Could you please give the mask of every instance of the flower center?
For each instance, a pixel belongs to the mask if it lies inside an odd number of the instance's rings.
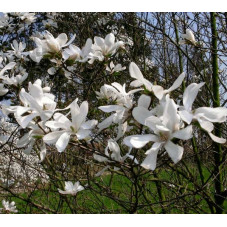
[[[161,141],[167,141],[169,138],[169,134],[166,132],[160,132],[159,134]]]

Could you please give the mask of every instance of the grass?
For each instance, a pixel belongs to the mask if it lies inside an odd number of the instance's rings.
[[[134,183],[124,176],[114,174],[113,176],[109,175],[98,177],[95,183],[92,183],[93,190],[89,190],[89,189],[79,192],[76,197],[68,195],[60,195],[57,190],[58,189],[48,185],[44,190],[36,190],[31,193],[21,193],[20,195],[25,201],[16,197],[11,197],[10,200],[15,201],[20,214],[21,213],[43,213],[42,209],[36,207],[27,201],[28,200],[46,207],[51,210],[44,211],[47,213],[62,213],[66,214],[71,213],[128,213],[130,198],[131,202],[135,203],[135,198],[130,196],[134,187]],[[148,173],[143,176],[140,180],[145,183],[139,191],[139,204],[136,213],[152,213],[152,209],[156,213],[163,213],[163,209],[159,202],[159,195],[157,186],[154,176]],[[172,199],[178,195],[176,193],[181,191],[181,195],[186,194],[195,189],[192,183],[188,182],[177,174],[166,169],[159,172],[159,180],[162,180],[162,191],[167,200]],[[210,213],[209,207],[204,199],[199,195],[189,195],[180,199],[171,201],[162,205],[169,204],[164,208],[167,213]],[[209,176],[209,171],[205,168],[203,168],[203,173],[206,181]],[[163,182],[167,182],[172,180],[177,185],[174,187]],[[192,166],[189,171],[197,173],[197,170]],[[227,211],[227,200],[224,203],[225,214]],[[151,206],[143,206],[147,201],[153,205]],[[120,200],[116,202],[112,199],[110,199],[115,196]],[[188,203],[188,208],[182,206]],[[213,188],[209,188],[212,195]],[[195,206],[196,203],[196,207],[190,208],[191,205]],[[180,185],[184,185],[181,189]],[[100,186],[104,188],[100,190]],[[70,204],[71,208],[67,205]],[[111,190],[107,190],[109,187]]]

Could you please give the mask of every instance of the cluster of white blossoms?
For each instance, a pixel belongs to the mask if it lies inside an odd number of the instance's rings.
[[[75,137],[76,140],[88,139],[92,128],[96,127],[97,121],[93,120],[85,121],[88,113],[88,102],[84,101],[79,107],[78,103],[78,99],[77,99],[64,109],[56,109],[56,103],[54,100],[55,96],[50,93],[50,87],[42,87],[42,82],[38,79],[33,84],[29,82],[28,91],[27,93],[23,87],[18,95],[23,106],[3,106],[2,110],[5,115],[13,113],[16,120],[22,129],[28,128],[30,131],[23,136],[17,143],[18,148],[28,146],[24,151],[27,155],[30,153],[37,140],[41,140],[39,144],[40,156],[41,161],[45,158],[46,152],[46,144],[55,144],[55,145],[59,152],[64,151],[68,144],[71,137]],[[59,112],[70,109],[71,110],[65,115]],[[70,115],[70,120],[67,116]]]
[[[166,89],[159,85],[153,83],[145,78],[136,64],[132,61],[129,66],[129,73],[132,79],[130,86],[136,88],[128,91],[126,83],[122,85],[116,82],[101,86],[100,91],[96,91],[97,99],[104,99],[108,104],[96,107],[104,113],[101,123],[94,119],[87,119],[89,102],[76,99],[65,108],[58,109],[55,97],[51,92],[51,86],[45,86],[40,79],[28,83],[28,89],[23,88],[19,89],[19,105],[3,105],[2,111],[6,116],[12,113],[19,127],[18,131],[26,129],[26,133],[16,142],[17,148],[23,149],[25,154],[29,154],[34,150],[39,151],[39,163],[44,160],[50,147],[56,147],[58,152],[65,152],[69,146],[76,146],[80,141],[89,142],[91,138],[96,139],[95,135],[111,128],[111,138],[103,139],[107,144],[104,153],[95,150],[93,156],[95,160],[106,164],[105,168],[95,175],[100,176],[104,171],[112,167],[116,170],[120,170],[120,166],[130,159],[129,163],[140,165],[145,169],[152,170],[156,168],[159,150],[165,151],[175,164],[182,159],[184,149],[180,140],[190,140],[193,135],[193,129],[199,125],[210,137],[215,143],[225,143],[226,139],[215,136],[212,132],[214,128],[213,123],[221,123],[226,121],[227,111],[226,107],[205,107],[193,108],[193,104],[199,91],[205,83],[192,83],[185,90],[181,100],[176,103],[172,95],[173,91],[180,88],[186,73],[182,73],[170,87]],[[26,45],[13,40],[12,50],[8,51],[6,59],[1,67],[0,77],[2,81],[0,85],[0,96],[5,95],[9,89],[3,86],[8,85],[20,85],[27,78],[27,74],[8,77],[7,73],[15,68],[19,69],[16,59],[31,59],[38,64],[45,55],[55,66],[48,69],[49,74],[54,75],[58,67],[66,70],[62,66],[69,61],[74,65],[78,63],[86,63],[93,64],[95,60],[105,63],[105,68],[109,73],[109,77],[114,72],[119,72],[126,69],[119,64],[114,65],[112,58],[120,48],[124,48],[124,42],[116,40],[114,34],[110,33],[104,39],[100,37],[94,37],[94,42],[89,37],[82,49],[73,44],[75,34],[69,39],[65,33],[59,34],[56,39],[50,32],[46,31],[44,35],[34,36],[33,39],[36,45],[35,49],[25,52]],[[85,188],[78,182],[74,183],[65,181],[65,191],[59,190],[60,194],[70,194],[74,195]],[[135,155],[130,155],[134,149],[146,150],[144,159],[139,158]],[[187,29],[183,38],[195,44],[194,34]],[[25,22],[29,23],[35,20],[34,15],[30,14],[19,15]]]
[[[144,126],[144,130],[149,130],[150,134],[145,134],[145,131],[137,135],[131,135],[124,138],[123,143],[129,147],[139,149],[151,142],[152,144],[151,148],[146,151],[146,157],[140,165],[146,169],[154,170],[156,167],[157,157],[158,151],[164,148],[175,164],[182,158],[184,148],[173,142],[174,138],[181,140],[189,140],[193,135],[193,123],[198,122],[202,129],[206,131],[213,141],[220,143],[225,143],[226,140],[218,137],[212,134],[214,127],[213,123],[217,122],[221,123],[226,121],[227,111],[226,107],[219,107],[215,108],[207,107],[201,107],[193,110],[192,107],[200,88],[205,84],[203,83],[198,84],[194,83],[190,84],[185,90],[183,96],[183,105],[176,104],[174,100],[170,97],[170,93],[180,86],[185,76],[183,72],[168,90],[158,85],[154,85],[149,81],[144,78],[141,72],[136,64],[132,62],[129,67],[131,77],[135,79],[130,85],[136,87],[142,87],[140,89],[130,91],[126,94],[125,89],[125,84],[123,87],[117,83],[113,83],[112,86],[108,85],[104,85],[98,93],[99,98],[114,99],[117,105],[102,106],[98,108],[105,112],[115,112],[98,125],[101,130],[109,127],[112,123],[125,124],[128,117],[129,110],[131,110],[134,120]],[[142,91],[144,86],[147,90],[151,92],[151,96],[146,95],[142,94],[138,100],[136,108],[131,95],[136,92]],[[155,107],[151,107],[151,97],[153,95],[158,99],[158,103]],[[120,137],[124,136],[127,130],[122,130]],[[95,156],[98,160],[103,161],[100,157]]]
[[[9,32],[15,32],[15,30],[19,33],[23,32],[24,31],[29,28],[29,26],[36,21],[37,17],[36,17],[35,13],[21,12],[12,12],[8,13],[2,13],[2,15],[0,17],[0,28],[8,29],[6,30]],[[17,22],[15,22],[15,19],[17,19]],[[18,23],[18,19],[19,21],[21,23]],[[16,27],[17,29],[14,28]]]
[[[29,54],[31,58],[30,51],[25,51],[26,47],[26,42],[22,41],[13,40],[8,51],[4,53],[0,51],[0,96],[4,95],[9,91],[9,87],[14,86],[20,86],[27,79],[28,75],[25,68],[23,68],[23,62],[30,61]],[[15,13],[3,13],[0,17],[0,29],[5,29],[6,33],[16,33],[16,35],[19,35],[26,30],[35,22],[37,18],[35,13],[26,13],[28,12],[22,13],[17,12]],[[15,24],[15,19],[19,20],[21,23],[16,22]],[[2,39],[4,39],[4,35],[3,37]]]
[[[6,115],[13,111],[9,109],[10,112],[4,109],[5,104],[11,105],[14,98],[18,96],[18,91],[23,86],[23,82],[27,79],[28,75],[25,68],[26,63],[30,60],[29,51],[26,51],[26,46],[24,39],[16,40],[15,37],[20,37],[21,33],[31,28],[32,24],[37,21],[35,13],[2,13],[0,17],[0,28],[8,35],[1,35],[1,43],[4,43],[12,34],[13,39],[10,45],[10,41],[6,52],[0,51],[0,93],[1,99],[0,103],[1,107],[0,112],[0,186],[4,188],[12,188],[16,191],[22,189],[20,188],[25,186],[20,182],[27,182],[27,184],[31,184],[39,179],[43,182],[47,182],[48,177],[42,167],[39,163],[39,159],[35,151],[31,152],[36,139],[32,138],[32,133],[29,134],[25,133],[25,136],[19,139],[22,126],[18,127],[17,123],[10,123],[11,121]],[[40,129],[35,123],[31,121],[26,128],[30,128],[34,135],[37,135]],[[49,24],[55,23],[53,18],[49,20]],[[48,12],[46,17],[50,18],[51,16]],[[2,50],[6,49],[2,44]],[[41,23],[45,23],[44,19]],[[38,144],[41,149],[43,147]],[[40,158],[42,159],[41,151]]]
[[[89,64],[93,64],[95,60],[102,61],[111,56],[115,54],[119,48],[124,48],[124,41],[116,41],[115,35],[111,33],[106,36],[105,39],[95,36],[93,44],[92,39],[88,38],[84,46],[81,48],[73,44],[72,44],[76,36],[75,34],[68,42],[68,36],[64,33],[61,34],[56,38],[49,32],[47,30],[42,39],[37,37],[32,37],[37,47],[33,50],[29,52],[29,55],[32,60],[39,63],[44,56],[49,56],[51,62],[55,63],[54,67],[49,68],[48,72],[50,75],[54,75],[59,67],[68,61],[75,63],[81,63],[88,62]],[[110,71],[110,73],[117,72],[124,70],[126,68],[117,63],[116,67],[112,62],[109,67],[111,68],[107,67],[107,71]],[[70,78],[69,72],[63,68],[66,77]],[[70,70],[73,67],[69,67]]]
[[[1,153],[0,162],[0,183],[1,189],[13,189],[15,193],[16,192],[21,192],[21,188],[25,187],[23,182],[26,182],[26,185],[33,185],[38,179],[43,183],[47,183],[49,180],[47,175],[45,171],[39,163],[39,160],[36,154],[32,153],[33,154],[27,155],[25,154],[21,148],[20,152],[16,146],[15,145],[15,150],[12,152],[6,152],[8,148],[4,147],[5,152]]]
[[[16,86],[20,85],[27,77],[28,75],[25,71],[24,75],[17,74],[19,75],[14,76],[14,73],[10,72],[11,76],[8,75],[10,74],[5,74],[9,72],[8,71],[13,69],[16,65],[16,63],[15,62],[11,62],[7,64],[0,69],[0,82],[1,80],[0,87],[0,96],[2,96],[6,94],[9,90],[9,89],[4,86],[7,85],[12,85]],[[0,63],[3,63],[3,59],[1,56],[0,61]]]
[[[70,108],[70,112],[66,115],[71,115],[71,120],[70,120],[64,115],[60,113],[55,113],[53,117],[54,121],[48,121],[44,124],[51,129],[53,131],[49,133],[43,137],[44,142],[48,144],[55,144],[56,148],[60,152],[64,151],[68,144],[71,136],[75,136],[75,140],[77,140],[88,139],[91,133],[91,129],[92,129],[97,125],[97,121],[95,120],[90,120],[86,121],[86,119],[88,112],[88,102],[86,101],[82,102],[82,103],[79,107],[78,102],[77,98],[68,108]]]

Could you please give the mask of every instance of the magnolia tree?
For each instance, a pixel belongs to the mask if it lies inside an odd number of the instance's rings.
[[[216,124],[226,123],[227,109],[219,103],[204,105],[204,101],[198,104],[198,97],[208,89],[216,101],[219,94],[218,80],[215,76],[215,53],[213,53],[213,92],[206,80],[189,81],[189,75],[181,69],[175,80],[165,80],[165,86],[156,79],[152,82],[138,59],[135,63],[129,56],[134,43],[132,37],[126,35],[114,23],[110,28],[110,32],[100,36],[87,37],[80,45],[75,44],[79,34],[70,33],[58,33],[58,19],[66,16],[59,14],[45,14],[46,19],[42,20],[42,13],[6,13],[1,17],[0,26],[3,49],[1,53],[0,90],[1,100],[1,127],[0,148],[2,205],[1,212],[18,212],[79,213],[113,212],[140,213],[197,212],[219,213],[224,212],[224,202],[226,195],[223,181],[219,182],[222,188],[217,195],[217,183],[214,179],[221,175],[225,165],[225,158],[215,163],[218,172],[212,172],[207,176],[204,167],[202,154],[197,143],[214,146],[213,153],[219,153],[226,142],[225,138],[215,129]],[[185,53],[183,48],[203,48],[201,43],[197,42],[191,29],[187,29],[181,34],[182,39],[175,41],[171,39],[178,51],[179,56]],[[27,47],[26,42],[15,37],[8,41],[9,32],[24,36],[30,29],[35,31],[26,37],[32,44]],[[215,18],[211,13],[211,23],[214,46],[216,37]],[[144,67],[156,67],[154,63],[145,58]],[[39,71],[40,79],[31,69],[46,65]],[[102,25],[104,18],[98,18],[98,26]],[[25,202],[31,211],[21,208]],[[74,18],[81,19],[80,13]],[[54,28],[54,35],[49,31]],[[149,35],[144,35],[149,41]],[[18,202],[17,209],[14,201]]]

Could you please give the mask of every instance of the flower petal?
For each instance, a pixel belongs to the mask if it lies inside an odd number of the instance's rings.
[[[130,85],[132,87],[139,87],[143,85],[143,83],[142,82],[138,80],[135,80],[131,82]]]
[[[108,49],[111,49],[115,42],[115,38],[114,34],[111,33],[109,34],[105,37],[105,45],[108,46]]]
[[[206,120],[202,120],[200,117],[198,120],[201,127],[208,132],[211,132],[214,128],[214,127],[213,123],[210,122]]]
[[[141,82],[142,82],[144,78],[138,66],[133,62],[131,62],[129,68],[130,76],[133,78],[137,79]]]
[[[154,170],[156,168],[157,156],[158,152],[160,149],[162,145],[162,143],[159,143],[157,142],[152,145],[151,149],[150,149],[146,152],[147,156],[142,163],[141,166],[145,168],[146,169]]]
[[[66,34],[65,33],[61,33],[56,39],[57,42],[59,43],[60,47],[63,47],[66,43],[68,39]]]
[[[25,146],[29,143],[31,138],[32,130],[31,131],[27,133],[17,141],[17,147],[20,148]]]
[[[226,139],[222,138],[216,136],[210,132],[208,132],[209,135],[214,142],[224,144],[226,141]]]
[[[64,151],[68,144],[70,137],[71,133],[67,132],[64,132],[59,138],[56,143],[56,147],[59,152],[60,152]]]
[[[188,124],[190,124],[193,118],[193,114],[192,114],[186,110],[181,110],[183,111],[178,111],[179,114],[182,120]]]
[[[78,140],[81,140],[87,138],[91,132],[90,130],[82,129],[78,129],[80,130],[76,133]]]
[[[138,106],[145,107],[143,108],[148,109],[150,105],[151,99],[151,97],[146,95],[141,95],[138,101]]]
[[[64,45],[61,47],[64,47],[70,45],[74,40],[76,36],[76,34],[74,34],[70,40]]]
[[[48,121],[45,123],[45,127],[46,126],[50,128],[55,130],[58,129],[62,128],[63,130],[63,128],[66,129],[65,126],[65,124],[59,122],[53,121]]]
[[[183,96],[183,104],[186,110],[191,110],[192,106],[193,103],[198,93],[200,88],[206,83],[203,82],[199,84],[194,83],[190,84],[185,90]]]
[[[180,160],[181,160],[183,153],[183,149],[184,151],[183,147],[177,145],[170,141],[168,141],[164,146],[171,159],[172,159],[175,164]]]
[[[112,114],[112,115],[108,117],[100,123],[98,125],[99,131],[100,131],[108,127],[112,124],[113,120],[114,120],[115,114]]]
[[[18,116],[20,117],[15,116],[17,117],[16,118],[18,123],[18,125],[19,123],[22,128],[26,128],[28,124],[29,124],[31,120],[39,115],[38,113],[35,113],[27,115],[23,117]]]
[[[56,132],[51,132],[47,134],[43,137],[43,141],[47,144],[55,144],[59,138],[64,132],[65,131],[54,131]]]
[[[158,117],[152,116],[151,116],[145,119],[145,125],[147,126],[155,132],[156,132],[158,128],[160,131],[160,127],[164,127],[161,121]],[[159,128],[157,127],[158,125],[159,127]]]
[[[122,107],[118,105],[110,105],[106,106],[99,106],[98,108],[104,112],[108,112],[107,113],[115,111],[122,109]]]
[[[174,130],[178,129],[180,122],[180,117],[177,113],[177,106],[174,101],[173,99],[167,98],[164,110],[163,117],[163,124],[172,131],[176,131]]]
[[[166,92],[170,92],[178,88],[182,83],[185,77],[185,73],[183,72],[184,73],[180,74],[171,87],[167,90],[166,91]]]
[[[93,156],[96,161],[101,162],[105,162],[109,160],[107,158],[97,154],[94,154]]]
[[[81,128],[84,129],[91,129],[95,127],[98,123],[98,121],[96,120],[91,120],[87,121],[81,125]]]
[[[79,109],[78,110],[78,106],[76,102],[75,101],[75,105],[72,105],[71,108],[72,121],[74,126],[76,129],[77,130],[79,129],[81,125],[86,119],[86,117],[88,113],[88,103],[87,101],[83,101]]]
[[[205,119],[206,117],[206,120],[213,122],[225,122],[226,120],[227,112],[227,108],[223,107],[218,107],[214,108],[208,107],[201,107],[195,110],[195,114],[194,114],[196,118],[196,115],[200,115],[202,114]]]
[[[191,125],[189,126],[188,126],[185,128],[177,131],[172,134],[172,137],[175,138],[181,139],[183,140],[187,140],[191,138],[192,138],[192,125]]]
[[[136,121],[138,121],[140,124],[145,125],[145,122],[148,117],[152,116],[152,115],[149,110],[148,110],[145,108],[141,106],[137,106],[139,107],[135,107],[132,112],[132,114]]]
[[[47,153],[45,144],[43,144],[40,149],[40,158],[39,163],[42,163],[46,156],[46,152]]]
[[[124,139],[123,141],[125,145],[127,145],[129,147],[141,148],[147,144],[147,143],[151,141],[155,142],[158,141],[158,137],[154,135],[148,134],[146,135],[137,135],[129,136],[125,138]]]
[[[161,100],[164,94],[164,90],[163,87],[162,87],[158,85],[153,85],[152,87],[152,91],[153,91],[155,96],[160,100]]]
[[[95,45],[96,44],[100,47],[104,47],[104,42],[105,42],[103,38],[96,36],[94,38]]]

